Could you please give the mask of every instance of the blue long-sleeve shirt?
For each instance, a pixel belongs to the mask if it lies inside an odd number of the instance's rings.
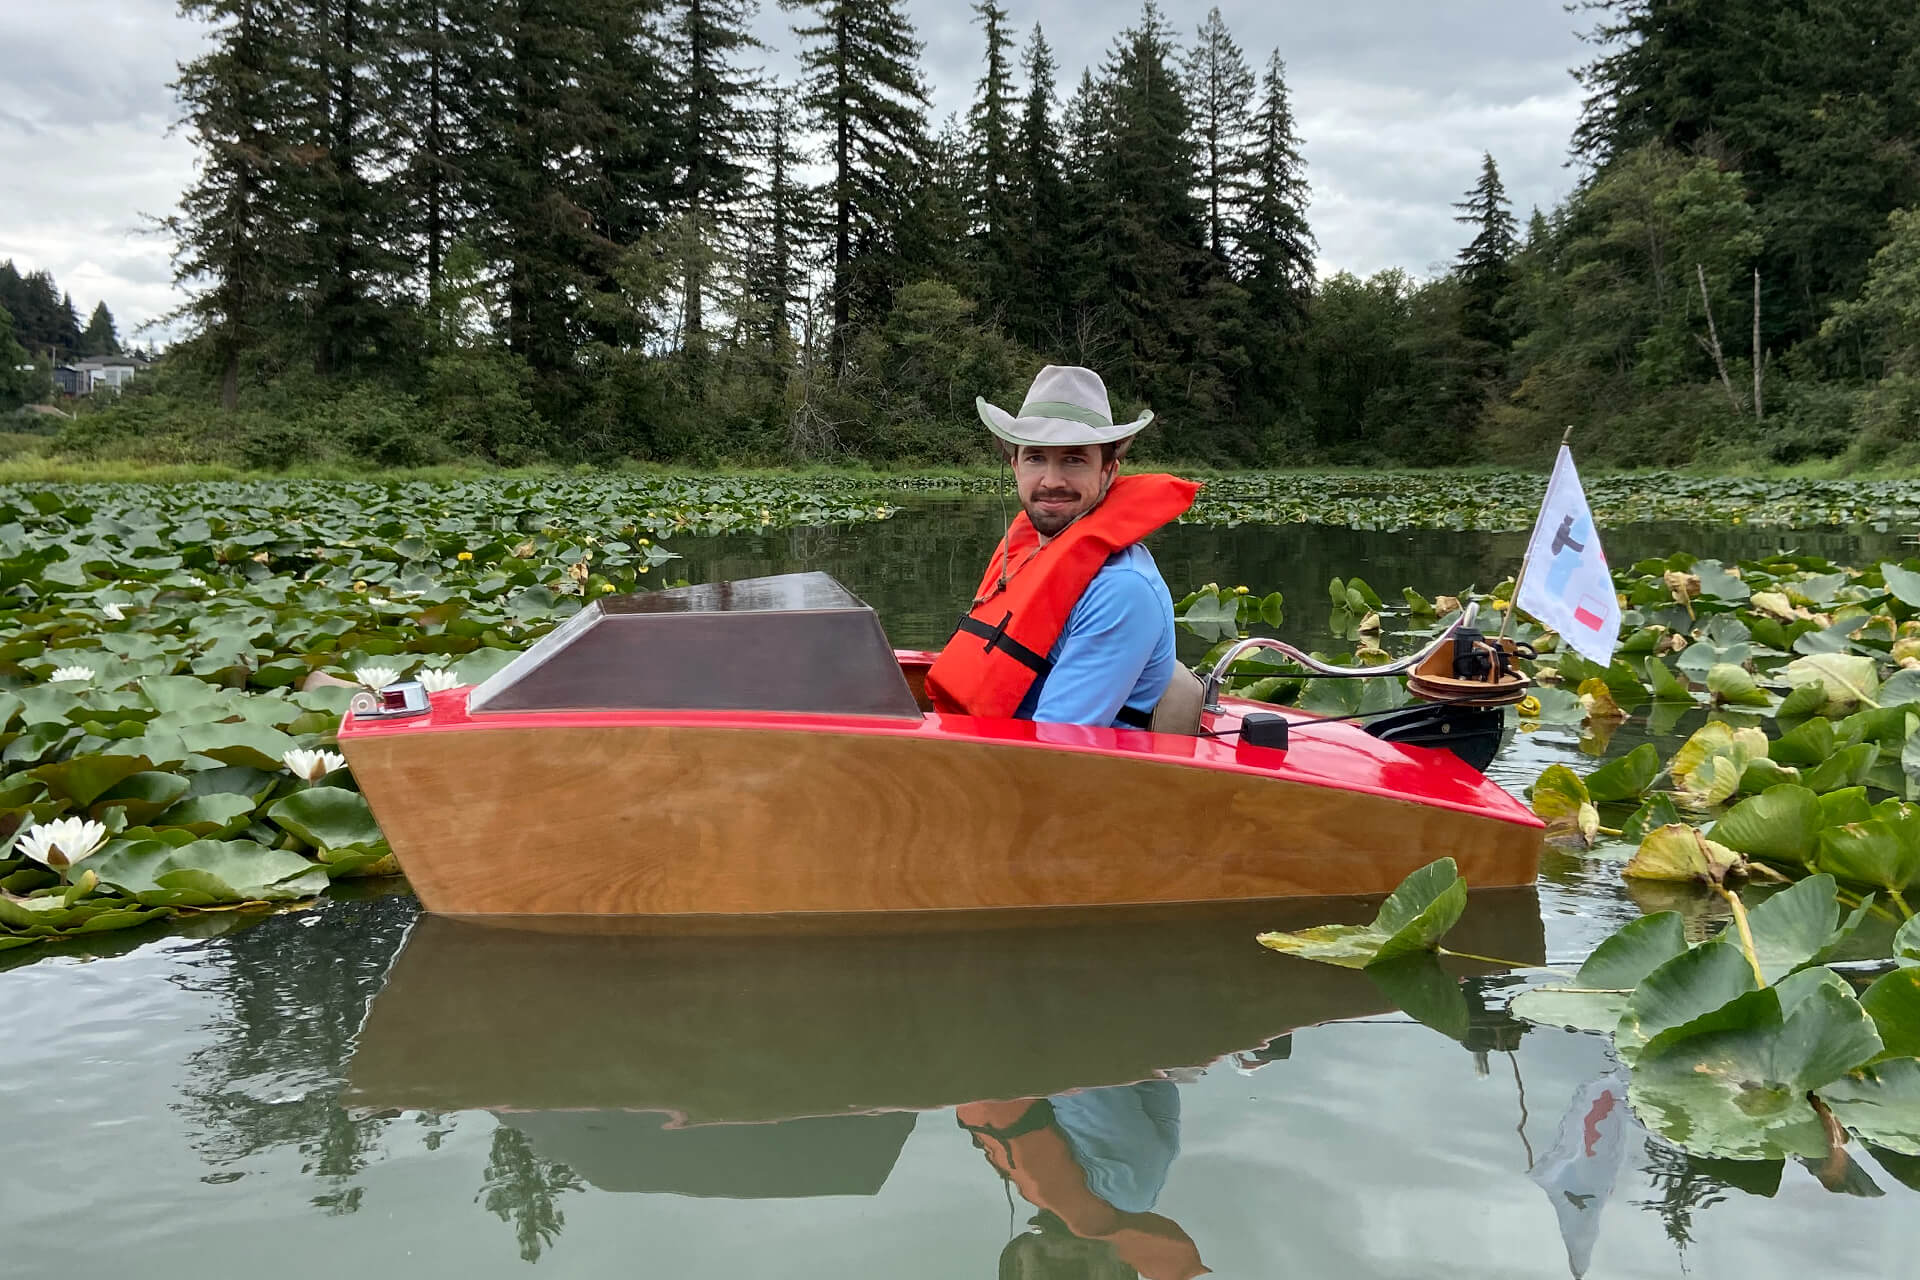
[[[1123,706],[1149,711],[1162,695],[1172,675],[1175,661],[1175,627],[1171,596],[1148,550],[1138,543],[1112,554],[1076,603],[1050,653],[1052,668],[1027,694],[1015,716],[1042,722],[1112,726]]]

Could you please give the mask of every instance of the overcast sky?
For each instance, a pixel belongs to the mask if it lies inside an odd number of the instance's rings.
[[[1494,154],[1519,216],[1562,199],[1574,180],[1564,161],[1580,95],[1567,70],[1591,55],[1576,34],[1578,19],[1552,0],[1221,0],[1224,19],[1257,71],[1276,47],[1285,60],[1314,197],[1309,216],[1321,250],[1321,274],[1398,266],[1423,275],[1445,265],[1469,237],[1449,206],[1476,180],[1482,151]],[[177,15],[175,0],[0,0],[0,258],[11,257],[22,270],[49,269],[82,315],[104,298],[123,333],[177,306],[165,240],[145,231],[143,216],[167,214],[191,176],[194,153],[186,137],[171,134],[175,65],[200,51],[201,31]],[[1022,46],[1033,23],[1042,24],[1059,60],[1062,96],[1140,13],[1136,4],[1093,5],[1071,0],[1007,0]],[[935,88],[935,117],[963,110],[979,75],[980,37],[963,0],[906,0],[926,47],[922,62]],[[769,4],[758,20],[769,71],[791,69],[790,17]],[[1194,0],[1166,0],[1161,8],[1185,41],[1210,7]]]

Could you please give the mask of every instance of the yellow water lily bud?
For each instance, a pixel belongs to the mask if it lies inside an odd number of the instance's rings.
[[[365,580],[356,580],[352,585],[352,590],[357,593],[363,593],[367,591],[368,585]]]
[[[616,590],[615,585],[610,583],[603,583],[600,589],[602,594],[611,593]]]
[[[464,550],[457,553],[456,560],[460,562],[468,562],[472,561],[474,557],[472,552]]]
[[[1249,588],[1244,585],[1240,585],[1233,588],[1236,595],[1245,595],[1249,594]]]
[[[1527,695],[1517,705],[1517,711],[1523,717],[1537,718],[1541,710],[1539,700],[1534,695]]]

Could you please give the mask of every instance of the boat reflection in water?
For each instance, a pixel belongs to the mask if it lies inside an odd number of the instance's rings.
[[[1004,1246],[1003,1277],[1126,1276],[1181,1280],[1204,1272],[1200,1246],[1153,1208],[1179,1148],[1179,1075],[1233,1055],[1243,1067],[1283,1058],[1293,1028],[1389,1011],[1394,1003],[1365,973],[1306,963],[1259,948],[1256,931],[1372,917],[1376,901],[1325,899],[1066,917],[1050,927],[958,928],[951,916],[879,935],[587,936],[511,931],[423,915],[371,1006],[350,1066],[346,1102],[357,1109],[491,1110],[538,1154],[600,1190],[746,1198],[877,1194],[922,1112],[952,1108],[964,1139],[1034,1208],[1027,1227]],[[1450,940],[1464,951],[1537,963],[1543,948],[1538,902],[1532,890],[1476,893]]]

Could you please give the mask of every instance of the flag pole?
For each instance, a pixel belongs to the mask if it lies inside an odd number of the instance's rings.
[[[1537,514],[1535,527],[1530,533],[1522,561],[1507,608],[1503,613],[1502,623],[1496,640],[1503,642],[1506,640],[1513,615],[1517,611],[1520,592],[1530,561],[1532,547],[1538,530],[1539,518]],[[1570,423],[1564,430],[1560,448],[1565,449],[1569,444],[1573,427]]]

